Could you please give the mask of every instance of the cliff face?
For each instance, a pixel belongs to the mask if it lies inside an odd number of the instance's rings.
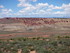
[[[67,19],[61,18],[3,18],[1,19],[0,20],[0,31],[21,31],[19,32],[25,31],[36,30],[40,29],[38,30],[42,29],[43,31],[45,27],[46,30],[53,30],[51,29],[60,30],[70,30],[70,19],[68,17]]]

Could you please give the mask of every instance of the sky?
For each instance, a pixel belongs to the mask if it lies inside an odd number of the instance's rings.
[[[65,18],[63,17],[68,18],[70,18],[70,0],[0,0],[0,18],[7,17],[43,17],[43,18],[47,17],[45,18],[50,17],[56,17]]]

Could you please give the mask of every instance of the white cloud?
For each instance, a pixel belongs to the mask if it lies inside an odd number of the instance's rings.
[[[12,9],[2,9],[2,12],[12,12]]]
[[[11,10],[13,9],[1,9],[0,16],[1,17],[11,16],[13,11]]]
[[[18,4],[18,7],[31,7],[33,5],[29,3],[31,1],[36,2],[38,0],[17,0],[21,3]]]
[[[48,6],[48,3],[39,3],[35,5],[33,5],[29,3],[25,3],[25,4],[23,2],[21,6],[23,5],[23,7],[26,7],[20,10],[19,10],[19,13],[25,14],[26,12],[27,14],[31,14],[31,12],[34,12],[35,11],[36,13],[35,13],[36,14],[37,12],[39,12],[39,11],[41,12],[41,9]],[[28,6],[24,6],[24,5],[27,5],[28,4]],[[44,11],[43,9],[42,11]],[[24,5],[23,4],[24,4]]]
[[[12,9],[2,9],[1,14],[6,14],[7,15],[11,14],[12,11],[13,13]]]
[[[2,5],[0,5],[0,8],[4,8],[4,6]]]
[[[31,1],[36,2],[38,0],[33,0]]]
[[[26,15],[24,14],[29,15],[48,15],[49,13],[50,17],[52,15],[57,16],[55,15],[61,16],[59,15],[65,16],[66,14],[70,14],[70,3],[68,4],[62,4],[61,6],[57,6],[56,4],[56,6],[52,4],[50,5],[47,3],[38,3],[34,5],[33,5],[30,3],[28,2],[33,1],[38,1],[36,0],[18,0],[21,2],[17,5],[20,7],[22,7],[24,8],[20,10],[19,9],[18,14],[22,15]],[[56,10],[58,11],[55,11]]]
[[[30,1],[35,2],[38,0],[18,0],[19,2],[20,3],[16,5],[20,8],[21,6],[22,8],[22,9],[15,13],[11,13],[15,11],[12,11],[12,9],[4,9],[4,7],[1,11],[0,15],[4,16],[2,15],[8,16],[12,15],[17,16],[39,16],[37,15],[42,16],[44,16],[42,17],[47,16],[45,17],[50,16],[48,17],[53,16],[63,16],[67,15],[70,16],[69,13],[70,15],[70,3],[68,4],[62,4],[61,6],[57,6],[56,4],[56,6],[52,4],[50,5],[47,3],[35,3],[34,5],[30,3]]]
[[[62,9],[69,8],[70,8],[70,3],[68,4],[64,4],[62,5]]]
[[[56,11],[56,12],[53,13],[55,14],[62,14],[64,13],[60,11]]]
[[[44,7],[48,6],[48,3],[39,3],[38,2],[37,7]]]
[[[38,0],[17,0],[22,2],[27,1],[34,1],[34,2]]]
[[[50,11],[48,12],[52,11],[52,9],[48,9],[45,11]]]
[[[54,8],[54,5],[50,4],[52,5],[47,6],[50,8]]]
[[[47,6],[52,9],[62,9],[62,7],[51,5]]]
[[[63,9],[60,7],[56,6],[52,9]]]
[[[18,7],[28,7],[33,6],[31,4],[27,3],[20,3],[19,2]]]

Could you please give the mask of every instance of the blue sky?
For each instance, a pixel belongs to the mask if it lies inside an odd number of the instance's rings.
[[[70,17],[70,0],[0,0],[0,15],[1,19],[3,17]]]

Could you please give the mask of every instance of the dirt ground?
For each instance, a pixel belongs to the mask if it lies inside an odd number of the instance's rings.
[[[5,34],[0,34],[0,39],[5,38],[18,37],[50,37],[51,35],[60,34],[66,34],[64,35],[70,34],[70,32],[56,32],[52,31],[54,32],[34,32],[30,33],[32,32],[21,33],[17,33]]]

